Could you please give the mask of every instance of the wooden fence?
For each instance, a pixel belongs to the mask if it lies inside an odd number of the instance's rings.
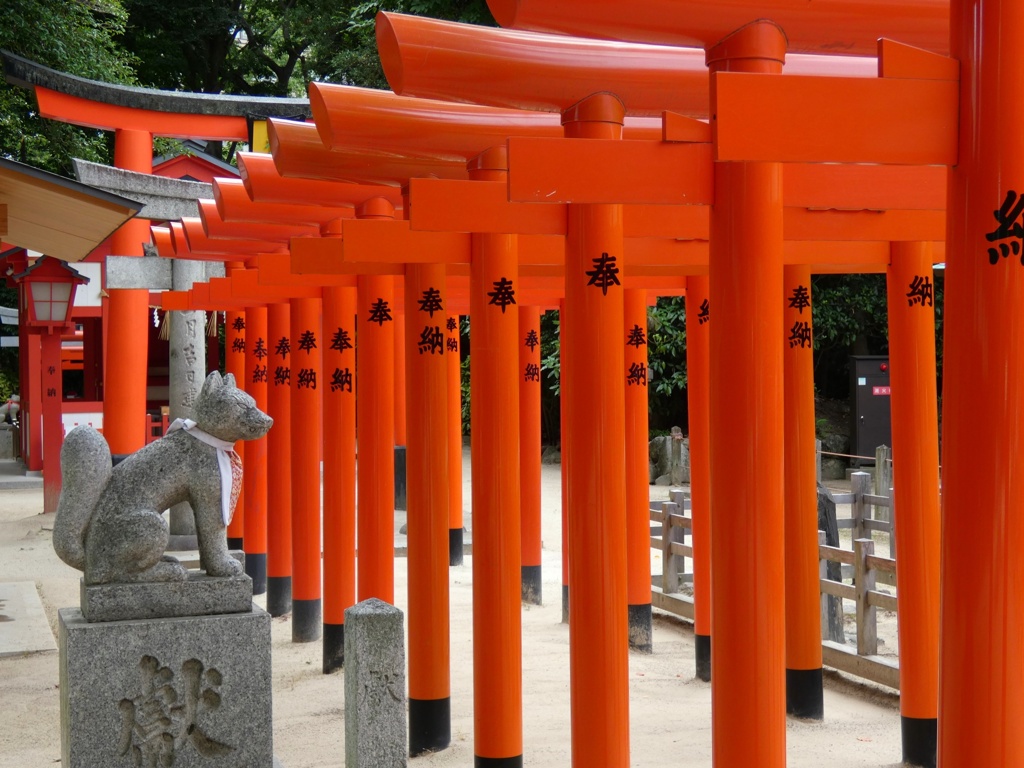
[[[896,585],[895,559],[874,554],[876,544],[871,535],[876,532],[886,534],[889,553],[894,552],[892,516],[893,491],[883,495],[872,492],[870,474],[858,472],[851,475],[851,492],[829,494],[837,505],[850,504],[851,516],[836,519],[838,530],[851,530],[851,549],[826,543],[826,531],[819,531],[819,549],[823,664],[898,689],[899,685],[899,667],[896,658],[878,656],[877,609],[896,611],[897,600],[894,595],[877,589],[879,584]],[[692,620],[694,616],[693,596],[685,585],[692,582],[692,569],[687,569],[687,557],[692,560],[690,503],[681,490],[672,490],[669,501],[656,504],[650,509],[651,547],[662,554],[662,572],[652,576],[652,606]],[[855,602],[856,645],[847,644],[841,621],[843,615],[841,599]],[[840,618],[838,629],[829,616]]]
[[[685,558],[692,558],[692,546],[684,542],[692,528],[692,519],[686,514],[690,509],[690,502],[680,490],[671,490],[670,501],[661,503],[650,509],[650,518],[653,525],[651,531],[651,547],[662,552],[662,574],[652,576],[652,605],[690,620],[694,620],[694,608],[692,595],[680,594],[680,588],[683,583],[692,582],[692,570],[687,572]]]

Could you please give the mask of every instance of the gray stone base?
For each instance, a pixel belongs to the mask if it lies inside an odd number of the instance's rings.
[[[62,765],[66,768],[133,768],[140,765],[172,765],[176,768],[273,768],[271,701],[271,639],[269,614],[255,606],[247,614],[88,623],[76,607],[59,610],[59,631]]]
[[[182,552],[196,550],[198,549],[198,538],[196,534],[171,534],[168,538],[168,543],[166,549],[167,552]]]
[[[121,621],[131,619],[149,619],[246,613],[252,608],[252,582],[250,577],[244,574],[232,577],[210,577],[203,571],[189,571],[187,582],[151,582],[87,585],[81,580],[80,592],[81,612],[88,622]]]

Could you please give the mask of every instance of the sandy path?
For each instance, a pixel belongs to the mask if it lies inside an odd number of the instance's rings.
[[[630,655],[632,766],[711,766],[710,686],[693,679],[693,644],[690,626],[665,615],[655,622],[654,655]],[[523,609],[524,764],[538,768],[564,768],[570,765],[569,734],[568,628],[560,623],[559,467],[544,467],[544,606]],[[288,619],[273,621],[274,750],[287,768],[336,768],[343,765],[343,674],[322,676],[320,644],[291,644]],[[897,698],[827,672],[825,723],[787,722],[789,766],[813,768],[851,768],[895,766],[901,754]],[[53,765],[60,759],[57,654],[47,653],[0,659],[0,768],[25,768]],[[42,491],[1,491],[0,496],[0,581],[35,581],[51,624],[55,628],[56,608],[78,604],[78,574],[57,560],[49,541],[52,516],[41,516]],[[413,766],[471,766],[473,762],[472,678],[472,559],[451,571],[452,684],[453,744],[447,751],[410,761]],[[396,560],[396,591],[399,607],[405,608],[407,578],[404,559]],[[467,481],[465,503],[471,499]]]

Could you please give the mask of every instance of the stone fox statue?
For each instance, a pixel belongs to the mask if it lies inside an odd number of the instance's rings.
[[[177,419],[166,436],[135,452],[113,469],[109,447],[103,437],[92,427],[78,426],[67,435],[61,453],[63,488],[58,504],[53,535],[54,549],[64,562],[84,572],[85,584],[186,580],[186,570],[175,558],[165,555],[169,531],[161,511],[188,500],[195,514],[198,542],[203,565],[210,576],[231,576],[241,573],[241,565],[228,554],[225,533],[240,488],[241,466],[232,448],[235,441],[257,439],[266,434],[273,420],[258,409],[252,397],[236,387],[234,377],[213,372],[207,377],[194,406],[195,421]]]

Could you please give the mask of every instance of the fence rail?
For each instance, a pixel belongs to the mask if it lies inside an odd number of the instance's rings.
[[[825,530],[819,531],[819,585],[821,596],[822,653],[825,665],[899,689],[899,666],[896,658],[878,656],[877,610],[893,611],[897,609],[897,596],[877,589],[879,584],[896,585],[896,560],[876,553],[872,532],[888,534],[888,552],[894,552],[894,498],[890,487],[888,495],[872,492],[870,474],[858,472],[851,475],[851,492],[828,494],[836,504],[850,504],[851,516],[835,519],[836,529],[851,531],[852,550],[827,543]],[[652,605],[691,620],[694,616],[693,596],[682,592],[684,584],[692,581],[692,570],[687,570],[687,557],[692,561],[692,518],[689,513],[689,501],[680,490],[672,490],[669,501],[656,504],[650,508],[651,548],[662,554],[661,573],[652,575]],[[846,644],[841,600],[849,600],[855,603],[856,644]]]

